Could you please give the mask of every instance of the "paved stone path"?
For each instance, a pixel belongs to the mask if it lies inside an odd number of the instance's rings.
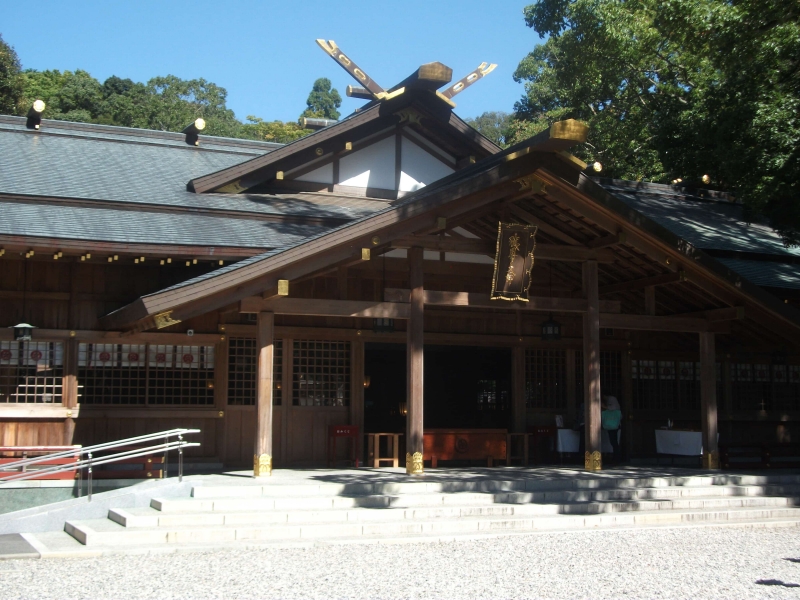
[[[412,543],[393,545],[336,545],[130,556],[125,555],[88,559],[13,560],[0,561],[0,599],[70,599],[287,598],[791,598],[800,598],[800,539],[796,528],[760,529],[709,527],[556,533],[513,536],[446,543]]]

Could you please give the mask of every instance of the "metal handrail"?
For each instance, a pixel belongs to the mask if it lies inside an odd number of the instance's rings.
[[[3,465],[3,469],[25,467],[42,462],[58,458],[64,458],[72,456],[98,452],[104,450],[136,444],[162,438],[167,439],[174,436],[179,436],[192,433],[199,433],[200,429],[190,429],[180,428],[125,439],[91,446],[77,447],[73,450],[69,450],[45,455],[40,457],[32,458],[28,458],[11,463],[7,463]],[[4,481],[1,477],[0,481]]]
[[[79,476],[79,498],[82,491],[82,469],[87,468],[88,501],[92,501],[93,467],[162,452],[167,456],[170,449],[178,449],[178,463],[179,481],[182,482],[183,472],[183,449],[187,447],[199,447],[200,443],[183,441],[183,434],[200,433],[199,429],[176,429],[163,432],[81,448],[76,448],[71,451],[56,453],[34,459],[29,459],[3,465],[5,469],[12,467],[19,468],[20,472],[0,478],[0,486],[7,483],[76,470]],[[92,453],[102,450],[130,446],[132,442],[140,442],[164,438],[164,443],[153,446],[128,450],[95,459]],[[49,466],[31,471],[26,470],[29,465],[50,460],[54,458],[68,457],[78,455],[78,462]],[[169,437],[176,435],[179,439],[169,442]],[[165,473],[168,464],[165,459],[164,468]],[[85,454],[87,459],[79,458]]]

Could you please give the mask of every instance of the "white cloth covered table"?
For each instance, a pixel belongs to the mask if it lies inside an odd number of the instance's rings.
[[[559,428],[557,431],[556,450],[560,453],[579,453],[580,432],[575,430]],[[608,431],[602,429],[601,437],[603,453],[610,453],[613,451],[608,436]],[[618,441],[620,437],[620,430],[617,430]]]
[[[686,455],[687,456],[701,456],[703,453],[702,432],[655,429],[656,450],[658,454]]]

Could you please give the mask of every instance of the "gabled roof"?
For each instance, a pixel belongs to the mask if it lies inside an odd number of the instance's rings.
[[[274,182],[278,173],[311,163],[320,157],[342,152],[348,142],[353,143],[385,129],[410,121],[408,125],[418,128],[452,153],[465,158],[481,159],[498,152],[500,148],[468,125],[453,112],[448,104],[433,94],[423,90],[412,90],[389,100],[374,103],[338,122],[297,140],[271,153],[191,179],[187,189],[203,194],[214,191],[240,192],[253,189],[268,182]]]

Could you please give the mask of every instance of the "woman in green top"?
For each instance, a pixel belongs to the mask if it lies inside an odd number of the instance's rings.
[[[615,463],[619,461],[620,455],[618,432],[620,428],[622,415],[618,400],[613,396],[605,396],[602,402],[601,423],[602,429],[607,431],[612,450],[612,462]]]

